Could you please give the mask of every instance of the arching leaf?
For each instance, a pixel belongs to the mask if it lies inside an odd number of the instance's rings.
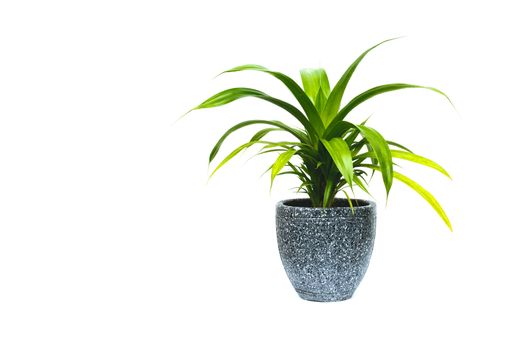
[[[434,169],[440,172],[446,176],[451,178],[447,171],[441,166],[435,162],[427,158],[418,155],[413,153],[402,151],[395,150],[391,150],[392,157],[398,158],[411,161],[420,164]]]
[[[448,217],[442,207],[432,194],[427,190],[413,180],[404,175],[394,171],[394,178],[404,183],[411,188],[427,201],[437,213],[449,228],[452,232],[452,226],[450,221]],[[361,166],[367,167],[373,169],[379,170],[379,167],[369,164],[364,164]]]
[[[237,124],[232,127],[225,132],[220,138],[215,145],[212,150],[209,157],[209,162],[211,163],[217,154],[226,138],[231,134],[236,131],[244,127],[251,125],[258,124],[262,124],[271,125],[288,132],[298,139],[300,141],[304,143],[308,142],[307,136],[301,131],[297,129],[291,127],[279,121],[255,120],[249,120]]]
[[[360,132],[372,149],[376,156],[382,175],[387,194],[388,195],[392,184],[393,172],[393,165],[391,152],[389,147],[382,135],[374,129],[363,125],[356,125]]]
[[[358,65],[369,52],[380,45],[389,41],[394,40],[398,38],[393,38],[381,42],[373,46],[364,52],[352,63],[341,77],[335,86],[330,94],[326,103],[325,107],[321,113],[321,117],[325,122],[328,126],[339,110],[342,98],[345,90],[349,81]]]
[[[410,84],[398,83],[388,84],[377,86],[366,91],[353,98],[347,105],[339,111],[333,120],[335,122],[343,120],[349,112],[359,105],[363,102],[373,97],[384,93],[398,90],[402,89],[413,88],[420,88],[430,90],[438,93],[446,97],[448,101],[452,104],[452,103],[446,94],[436,88],[424,86]]]
[[[415,191],[429,203],[442,219],[449,228],[451,232],[453,231],[451,223],[445,212],[439,203],[431,193],[425,189],[420,185],[411,179],[399,173],[394,172],[394,177],[398,180],[404,183],[410,187]]]
[[[415,153],[406,147],[396,142],[386,140],[388,144],[396,147],[411,153]]]
[[[352,184],[353,180],[353,166],[352,155],[350,150],[346,142],[341,138],[334,138],[330,140],[321,140],[334,162],[339,171],[347,182],[348,184]]]
[[[225,90],[214,95],[203,102],[192,110],[222,106],[245,97],[255,97],[269,102],[284,109],[295,117],[305,128],[311,136],[315,136],[316,132],[311,123],[302,112],[292,105],[286,102],[268,95],[258,90],[249,88],[234,88]]]
[[[289,161],[296,152],[296,150],[294,149],[290,149],[280,154],[272,166],[271,179],[270,189],[271,187],[272,189],[274,179],[277,175],[282,169]]]
[[[252,70],[264,72],[273,76],[282,82],[295,97],[303,109],[317,136],[321,137],[324,130],[324,126],[321,120],[320,116],[313,103],[300,86],[290,77],[282,73],[270,70],[260,65],[256,65],[248,64],[235,67],[222,73],[245,71],[246,70]]]
[[[255,142],[249,142],[242,145],[238,147],[234,150],[226,157],[225,157],[213,171],[210,175],[209,178],[210,178],[223,166],[243,150],[248,148],[257,142],[253,141]]]

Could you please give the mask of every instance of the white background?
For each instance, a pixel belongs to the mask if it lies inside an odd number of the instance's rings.
[[[268,0],[263,2],[231,1],[1,1],[0,5],[0,349],[369,349],[524,349],[524,295],[523,159],[524,82],[523,20],[518,1],[415,1],[321,2]],[[279,260],[275,238],[274,203],[292,195],[293,178],[277,182],[270,196],[267,176],[259,178],[271,159],[235,160],[207,184],[207,154],[220,134],[234,123],[251,117],[295,122],[282,111],[250,98],[215,110],[196,111],[175,124],[176,118],[221,88],[251,86],[288,100],[291,96],[282,85],[263,73],[247,72],[213,78],[219,71],[246,63],[261,64],[297,77],[299,68],[324,66],[333,83],[360,52],[381,40],[400,35],[407,37],[374,50],[357,70],[344,99],[375,85],[397,81],[435,86],[447,92],[456,104],[457,112],[440,96],[426,91],[402,91],[375,98],[355,110],[351,117],[358,122],[373,112],[369,125],[442,164],[453,175],[453,182],[429,170],[405,165],[404,171],[432,191],[449,214],[455,229],[451,234],[427,204],[402,184],[395,184],[387,205],[377,177],[372,188],[379,206],[376,245],[368,273],[352,299],[342,303],[316,304],[299,299],[290,285]],[[225,146],[225,152],[252,136],[253,128],[235,135]]]

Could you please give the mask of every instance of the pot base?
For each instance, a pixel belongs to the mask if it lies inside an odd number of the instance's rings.
[[[321,302],[331,302],[344,301],[349,299],[353,296],[353,292],[349,293],[315,293],[304,291],[297,289],[295,289],[300,298],[308,301]]]

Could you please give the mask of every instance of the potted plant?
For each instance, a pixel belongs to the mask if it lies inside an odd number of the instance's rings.
[[[286,111],[296,119],[299,125],[295,127],[276,120],[248,120],[234,125],[221,136],[210,153],[209,162],[214,160],[226,138],[234,132],[248,126],[257,124],[266,126],[254,134],[251,138],[228,154],[215,168],[210,176],[242,151],[257,145],[262,147],[257,154],[276,153],[275,161],[268,170],[270,174],[270,188],[276,176],[293,175],[299,180],[298,192],[306,193],[308,197],[279,201],[276,208],[276,223],[278,247],[285,271],[300,297],[314,301],[338,301],[350,298],[366,272],[373,247],[375,235],[376,210],[374,201],[352,198],[353,188],[357,187],[369,194],[367,180],[376,172],[380,173],[387,195],[395,179],[407,185],[421,195],[433,208],[451,230],[451,224],[444,211],[432,194],[410,178],[394,170],[397,160],[414,162],[434,169],[449,177],[441,166],[429,159],[414,153],[397,142],[387,140],[375,129],[367,125],[367,120],[360,123],[352,122],[348,115],[355,107],[377,95],[396,90],[411,88],[422,88],[436,92],[448,98],[442,91],[431,87],[400,83],[376,86],[354,97],[347,104],[342,104],[343,94],[357,66],[369,52],[392,38],[374,46],[362,53],[347,69],[332,89],[324,69],[301,69],[302,87],[287,75],[256,65],[239,66],[222,73],[251,70],[266,73],[280,80],[294,96],[302,110],[289,103],[252,88],[239,87],[222,91],[206,100],[192,110],[222,106],[244,97],[253,97],[267,101]],[[277,131],[283,131],[289,136],[290,140],[277,142],[266,139],[267,135]],[[341,192],[345,198],[336,197]]]

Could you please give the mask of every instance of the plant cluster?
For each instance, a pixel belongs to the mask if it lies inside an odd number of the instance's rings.
[[[257,124],[266,126],[254,134],[250,140],[236,148],[220,162],[210,176],[242,151],[256,145],[263,145],[258,154],[277,153],[275,161],[270,168],[270,187],[277,176],[286,175],[296,176],[300,182],[298,190],[307,194],[313,207],[331,207],[337,194],[341,191],[348,200],[349,205],[353,206],[349,191],[353,192],[354,185],[368,194],[368,182],[376,170],[380,173],[388,196],[394,179],[404,183],[421,195],[434,209],[451,230],[450,222],[441,206],[431,193],[410,178],[394,170],[397,165],[393,159],[410,161],[432,168],[449,177],[448,173],[434,161],[414,153],[399,143],[385,139],[379,131],[363,123],[354,123],[346,120],[350,112],[362,103],[377,95],[392,91],[410,88],[422,88],[436,92],[448,98],[442,91],[431,87],[401,83],[387,84],[374,87],[359,94],[342,106],[343,94],[357,66],[369,52],[378,46],[393,39],[389,39],[374,46],[362,53],[348,68],[332,89],[328,77],[324,69],[304,69],[300,71],[302,86],[285,74],[270,70],[260,65],[243,65],[228,70],[222,73],[252,70],[266,73],[280,80],[294,96],[302,110],[289,103],[252,88],[242,87],[228,89],[218,93],[191,110],[221,106],[245,97],[253,97],[267,101],[285,110],[297,120],[302,127],[294,127],[277,120],[249,120],[236,124],[225,132],[212,149],[209,158],[210,163],[214,160],[222,145],[229,135],[242,128]],[[292,140],[277,142],[265,140],[266,135],[280,130],[290,136]]]

